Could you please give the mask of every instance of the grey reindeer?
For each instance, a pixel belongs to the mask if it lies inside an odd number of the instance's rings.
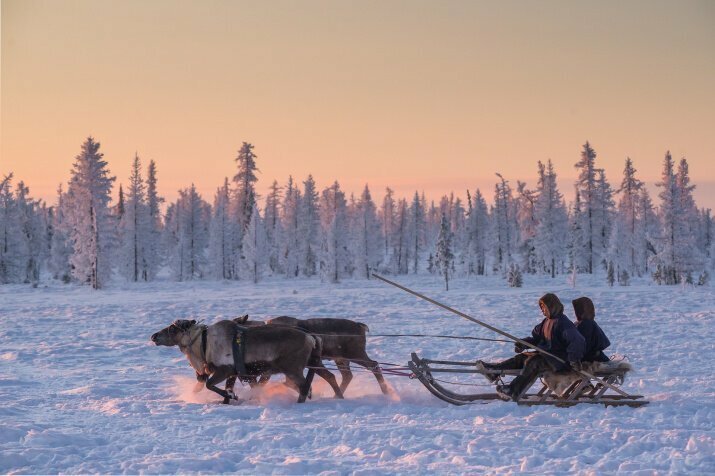
[[[298,403],[303,403],[308,396],[314,373],[318,374],[331,384],[337,398],[342,398],[342,394],[333,375],[321,364],[321,340],[300,330],[286,327],[262,326],[243,329],[243,337],[245,341],[244,364],[255,377],[283,373],[286,378],[285,384],[299,393]],[[224,320],[207,326],[199,324],[194,320],[178,320],[151,336],[151,340],[158,346],[179,346],[181,352],[185,354],[200,380],[205,376],[206,388],[222,396],[225,404],[237,399],[233,391],[233,387],[238,376],[233,355],[233,344],[239,329],[234,321]],[[225,379],[226,383],[224,391],[216,386]],[[308,374],[304,376],[305,367],[309,367]],[[205,343],[202,335],[205,330]]]
[[[299,319],[287,316],[281,316],[265,321],[270,326],[291,326],[305,331],[321,338],[323,342],[322,353],[322,359],[334,360],[342,376],[340,390],[344,393],[353,377],[350,367],[351,362],[371,370],[375,377],[384,395],[390,392],[380,369],[379,363],[370,358],[366,351],[366,334],[369,330],[367,325],[347,319],[339,318],[321,318]]]

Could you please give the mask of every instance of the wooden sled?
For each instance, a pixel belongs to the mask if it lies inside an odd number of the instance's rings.
[[[529,383],[515,401],[518,405],[552,405],[567,407],[583,403],[590,404],[602,404],[606,406],[625,406],[638,407],[650,403],[641,395],[619,395],[598,381],[584,376],[576,376],[568,386],[557,393],[545,383],[549,376],[541,374]],[[478,370],[475,366],[475,362],[466,362],[420,359],[415,352],[411,354],[412,360],[407,363],[413,374],[433,395],[442,400],[455,405],[462,405],[482,403],[503,399],[496,393],[461,394],[454,392],[443,386],[433,374],[440,373],[489,375],[497,378],[496,383],[503,383],[502,377],[519,375],[521,370]],[[598,369],[593,372],[595,376],[609,384],[618,387],[623,383],[625,374],[629,370],[622,368]],[[537,393],[528,393],[538,380],[541,384]]]

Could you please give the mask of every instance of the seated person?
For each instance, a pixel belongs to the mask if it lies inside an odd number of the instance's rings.
[[[580,369],[585,347],[585,341],[574,325],[563,313],[563,305],[555,294],[547,293],[538,302],[545,319],[532,330],[532,336],[523,340],[552,354],[569,363],[567,364],[551,357],[538,352],[524,352],[527,348],[518,342],[515,347],[517,355],[505,361],[493,364],[477,361],[475,365],[483,370],[508,370],[523,369],[521,373],[507,385],[497,385],[497,393],[505,400],[516,400],[524,389],[541,373],[545,371],[558,371],[573,368]],[[490,381],[496,381],[494,376]]]
[[[577,320],[576,327],[585,339],[585,348],[584,355],[582,359],[585,362],[608,362],[609,358],[605,355],[603,351],[610,346],[610,341],[600,327],[595,321],[595,308],[593,302],[587,297],[581,297],[572,301],[573,306]]]

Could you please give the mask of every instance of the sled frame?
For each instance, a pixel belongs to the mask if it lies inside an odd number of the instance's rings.
[[[541,388],[535,393],[529,393],[542,375],[538,375],[533,381],[528,383],[523,391],[514,401],[519,405],[549,405],[568,407],[579,404],[601,404],[607,406],[624,406],[639,407],[650,403],[641,395],[621,395],[608,392],[608,386],[598,381],[583,377],[573,382],[564,392],[562,396],[558,396],[541,381]],[[412,372],[412,378],[418,379],[433,395],[442,400],[455,405],[462,405],[488,403],[495,400],[504,401],[497,393],[460,394],[445,387],[435,378],[434,373],[465,373],[493,377],[497,377],[497,382],[503,382],[502,377],[520,375],[521,370],[493,370],[481,371],[474,368],[475,362],[468,362],[422,359],[413,352],[408,366]],[[609,385],[618,386],[623,383],[625,373],[624,369],[611,372],[598,372],[594,374]]]

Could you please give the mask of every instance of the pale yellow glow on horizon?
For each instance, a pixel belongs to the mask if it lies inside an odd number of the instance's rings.
[[[633,159],[643,181],[657,182],[665,150],[688,158],[699,205],[715,208],[715,5],[708,1],[664,2],[509,2],[497,4],[466,1],[312,2],[84,1],[2,0],[0,174],[12,171],[29,185],[33,195],[53,201],[57,185],[68,180],[70,167],[82,141],[90,134],[99,141],[118,183],[126,183],[133,154],[157,161],[161,193],[170,199],[193,182],[208,201],[225,176],[234,176],[234,159],[242,141],[253,142],[258,159],[261,194],[275,178],[283,185],[290,173],[300,183],[311,172],[321,188],[338,179],[345,190],[358,194],[367,182],[377,201],[388,185],[407,199],[418,189],[434,200],[451,191],[465,199],[465,190],[479,187],[490,200],[496,172],[533,184],[537,160],[553,160],[568,198],[581,145],[589,139],[613,186],[618,185],[626,155]]]

